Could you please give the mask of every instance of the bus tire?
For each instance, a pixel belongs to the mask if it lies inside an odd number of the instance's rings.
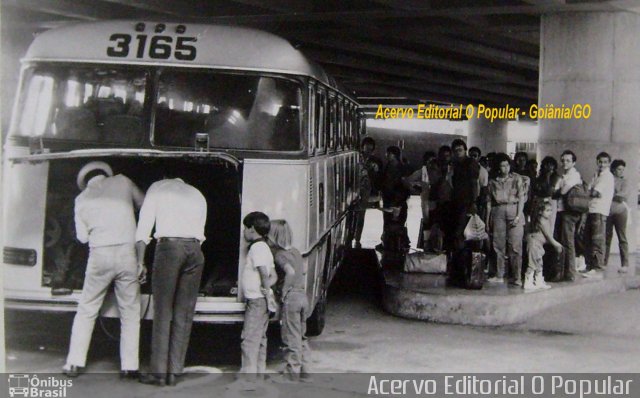
[[[321,296],[316,305],[310,317],[306,320],[307,326],[307,331],[306,335],[311,337],[318,336],[322,333],[325,326],[325,318],[327,295],[325,291]]]
[[[319,336],[323,331],[325,324],[325,316],[329,283],[329,275],[332,264],[335,259],[335,251],[331,251],[332,244],[331,235],[330,233],[327,240],[325,262],[323,272],[322,283],[319,297],[312,313],[307,319],[306,323],[307,327],[307,336]]]

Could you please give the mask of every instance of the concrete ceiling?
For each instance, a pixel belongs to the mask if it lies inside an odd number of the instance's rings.
[[[186,1],[164,0],[1,0],[3,32],[36,32],[73,21],[86,21],[110,19],[144,19],[245,25],[273,32],[288,39],[311,58],[318,62],[362,102],[372,104],[381,102],[414,104],[421,102],[506,104],[525,106],[537,102],[540,17],[546,13],[589,11],[621,11],[640,12],[640,0],[350,0],[196,0]]]

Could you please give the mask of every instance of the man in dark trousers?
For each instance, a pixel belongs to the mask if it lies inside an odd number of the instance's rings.
[[[355,214],[355,228],[354,239],[355,241],[354,248],[361,248],[361,238],[364,226],[366,211],[369,208],[379,206],[380,196],[379,192],[380,186],[380,177],[382,173],[383,166],[382,162],[374,153],[376,144],[372,137],[365,137],[362,141],[359,165],[360,171],[360,199],[357,206]]]
[[[409,241],[405,226],[407,218],[408,210],[407,200],[410,193],[403,180],[403,166],[401,162],[401,151],[399,147],[395,146],[389,146],[386,152],[387,162],[384,169],[381,186],[383,205],[383,244],[375,247],[380,250],[400,251],[409,248]]]
[[[450,246],[454,253],[464,248],[464,230],[471,215],[477,214],[476,200],[479,194],[479,163],[475,160],[467,156],[467,147],[465,142],[461,139],[455,139],[452,143],[451,147],[453,154],[453,168],[451,180],[452,184],[451,207],[451,212],[449,217],[453,226],[453,232],[451,237]],[[456,283],[457,275],[463,274],[457,267],[462,265],[454,263],[452,273],[450,276],[452,282]]]
[[[143,264],[146,250],[152,228],[156,224],[154,237],[157,241],[154,258],[152,283],[154,316],[152,334],[151,373],[142,376],[139,382],[160,386],[176,384],[175,376],[182,374],[204,262],[201,244],[205,240],[204,231],[207,214],[207,203],[200,191],[178,178],[171,178],[171,170],[166,170],[164,179],[156,182],[150,186],[140,212],[140,218],[136,234],[136,247],[138,263]]]

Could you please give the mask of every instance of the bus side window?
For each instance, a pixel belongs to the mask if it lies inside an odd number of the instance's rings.
[[[329,118],[328,141],[328,148],[332,150],[336,150],[336,144],[337,122],[337,100],[335,95],[330,95],[329,100]]]
[[[366,135],[366,117],[362,112],[358,112],[358,127],[357,136],[358,142],[360,141],[360,137],[362,137]]]
[[[344,175],[342,166],[344,158],[342,157],[337,159],[336,167],[338,170],[338,175],[340,179],[338,180],[338,184],[336,184],[336,189],[338,192],[338,213],[342,213],[344,209],[342,205],[345,202],[341,199],[344,194],[344,190],[341,188],[344,187]]]
[[[336,126],[337,133],[336,146],[338,150],[343,149],[344,141],[344,102],[341,97],[338,97],[337,115]]]
[[[348,133],[349,135],[348,125],[349,105],[346,99],[345,99],[343,108],[342,113],[342,121],[343,131],[342,146],[345,151],[349,148],[349,138]]]
[[[308,147],[310,156],[314,155],[317,151],[317,144],[318,128],[316,120],[317,120],[316,97],[316,90],[315,85],[312,81],[309,85],[309,101],[308,105],[309,113],[309,120],[311,121],[309,124],[309,135],[308,133],[309,140]]]
[[[335,216],[337,217],[341,212],[341,188],[340,190],[341,184],[340,165],[339,158],[335,159],[334,169],[335,181],[334,190],[335,200],[334,198],[335,210]]]
[[[345,100],[344,109],[343,113],[344,119],[343,123],[344,127],[344,137],[343,146],[345,150],[351,149],[350,148],[350,135],[349,137],[350,131],[349,127],[350,105],[348,101],[348,100]]]
[[[349,132],[348,125],[349,109],[349,105],[348,100],[344,99],[343,113],[343,117],[342,121],[343,127],[343,149],[347,150],[348,148],[349,150]]]
[[[358,132],[358,119],[357,117],[358,113],[357,106],[353,105],[351,118],[352,128],[352,149],[354,150],[358,150],[359,145]]]
[[[316,146],[319,153],[325,152],[326,148],[325,132],[326,128],[326,116],[327,112],[326,107],[326,93],[319,86],[316,96],[316,103],[315,105],[317,109],[316,114],[316,127],[315,131],[316,139]]]
[[[346,120],[347,120],[347,134],[346,132],[347,140],[347,147],[349,150],[353,150],[353,124],[352,120],[353,114],[353,107],[351,103],[349,103]]]
[[[331,104],[328,90],[326,94],[325,107],[325,128],[324,132],[326,153],[330,151],[331,145]]]
[[[344,149],[349,150],[351,146],[350,127],[350,116],[351,112],[350,103],[347,101],[345,101],[344,116]]]
[[[342,166],[343,173],[342,190],[342,205],[343,211],[346,211],[347,206],[348,190],[350,179],[348,175],[349,169],[348,164],[349,160],[348,156],[343,159]]]

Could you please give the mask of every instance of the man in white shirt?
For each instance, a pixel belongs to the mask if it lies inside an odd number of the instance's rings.
[[[576,277],[576,266],[575,259],[576,253],[575,242],[577,227],[581,219],[581,214],[565,208],[565,204],[562,197],[558,202],[558,215],[560,242],[564,248],[563,262],[555,274],[551,281],[556,282],[563,281],[574,281]],[[569,150],[565,150],[562,154],[560,163],[564,173],[558,184],[557,190],[563,198],[571,188],[582,183],[581,177],[579,173],[575,168],[575,164],[577,159],[576,154]]]
[[[606,232],[606,224],[614,194],[614,178],[610,170],[611,156],[605,152],[600,152],[596,158],[598,170],[594,176],[590,184],[590,190],[591,198],[589,205],[585,235],[587,242],[587,253],[586,257],[587,269],[586,276],[595,275],[597,271],[602,270],[605,264]]]
[[[429,165],[435,160],[436,156],[435,152],[431,151],[426,151],[423,155],[423,166],[404,179],[405,183],[413,190],[419,190],[421,199],[421,208],[422,212],[421,229],[418,236],[417,247],[425,250],[424,243],[429,241],[429,232],[430,222],[429,218],[430,212],[430,204],[429,202],[431,186],[429,176]]]
[[[96,318],[109,286],[113,282],[122,325],[120,346],[121,378],[137,377],[139,363],[140,291],[139,277],[142,270],[136,268],[136,261],[134,243],[136,226],[135,222],[134,207],[139,208],[144,199],[144,195],[130,179],[121,174],[114,176],[111,168],[107,163],[97,161],[86,164],[80,171],[77,178],[77,184],[82,191],[75,200],[75,222],[77,239],[81,242],[89,244],[90,252],[82,292],[73,324],[69,353],[63,371],[67,376],[74,377],[79,374],[79,369],[85,366],[87,353]]]
[[[141,383],[163,386],[167,384],[176,385],[176,375],[183,373],[184,364],[204,261],[201,245],[205,238],[204,232],[207,214],[207,203],[202,193],[179,178],[170,178],[173,171],[168,168],[165,173],[165,179],[156,182],[150,186],[140,212],[140,218],[136,234],[136,247],[138,262],[143,268],[146,248],[149,242],[152,228],[155,224],[154,237],[157,241],[154,258],[152,284],[154,317],[152,335],[151,373],[140,378]]]

